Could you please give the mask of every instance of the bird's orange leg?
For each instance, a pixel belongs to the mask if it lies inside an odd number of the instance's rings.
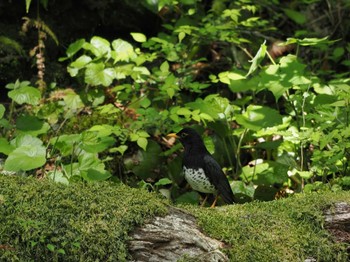
[[[209,195],[206,195],[201,205],[201,207],[205,207],[204,206],[207,200],[208,196]]]
[[[213,208],[214,208],[218,199],[218,195],[216,195],[214,201],[210,207]]]

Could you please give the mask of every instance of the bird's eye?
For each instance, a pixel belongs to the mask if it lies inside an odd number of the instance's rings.
[[[187,133],[183,133],[182,132],[181,137],[184,138],[189,135]]]

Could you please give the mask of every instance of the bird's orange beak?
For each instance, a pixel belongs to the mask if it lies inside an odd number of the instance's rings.
[[[166,137],[173,138],[179,138],[176,133],[171,133],[166,136]]]

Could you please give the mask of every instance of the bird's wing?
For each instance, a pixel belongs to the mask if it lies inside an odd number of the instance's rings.
[[[204,170],[209,179],[214,185],[218,192],[226,203],[231,204],[234,202],[234,198],[232,190],[228,181],[220,166],[214,158],[210,155],[206,155],[203,157],[204,165]]]

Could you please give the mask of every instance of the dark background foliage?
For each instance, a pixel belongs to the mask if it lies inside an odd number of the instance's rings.
[[[245,202],[253,199],[270,200],[296,192],[308,191],[349,189],[350,184],[348,164],[349,156],[349,115],[350,87],[349,82],[350,22],[348,1],[228,1],[222,0],[204,1],[188,0],[86,1],[29,0],[25,1],[0,1],[0,90],[1,94],[0,117],[0,152],[4,163],[1,170],[40,177],[46,176],[58,182],[114,180],[157,191],[178,202],[198,203],[199,195],[186,188],[181,171],[181,147],[164,136],[187,125],[195,127],[203,136],[208,149],[217,158],[231,182],[238,201]]]

